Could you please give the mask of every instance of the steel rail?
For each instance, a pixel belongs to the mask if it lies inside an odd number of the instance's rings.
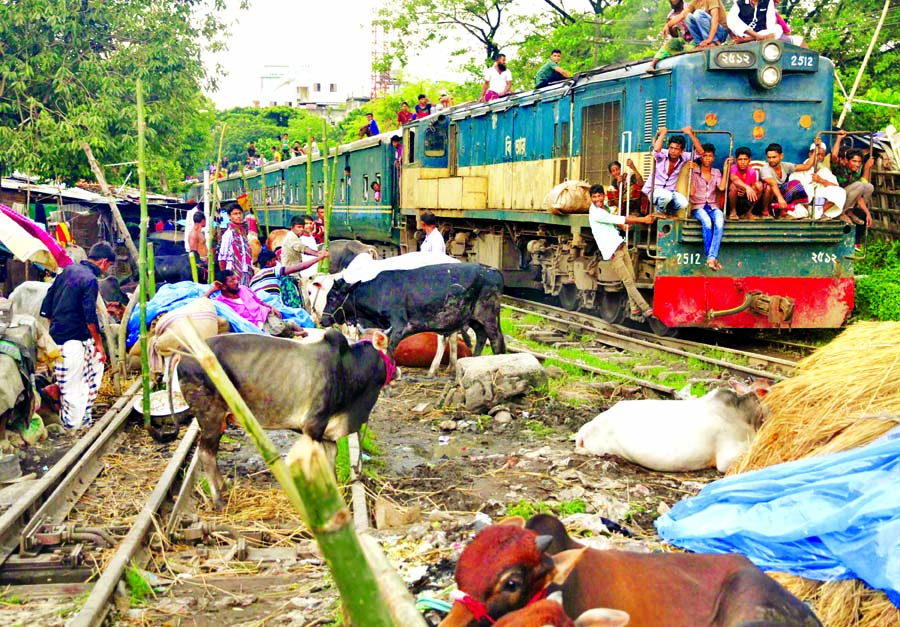
[[[537,352],[526,346],[520,347],[517,345],[509,348],[511,353],[528,353],[542,361],[551,360],[578,368],[588,372],[625,380],[636,384],[641,387],[653,390],[666,396],[675,397],[677,390],[674,388],[616,371],[601,369],[577,361],[565,359],[551,354]]]
[[[98,462],[99,458],[120,431],[131,411],[130,401],[140,389],[140,381],[136,381],[89,431],[33,486],[0,517],[0,566],[19,546],[22,535],[35,519],[53,512],[57,514],[63,510],[67,513],[86,490],[100,469]],[[88,468],[96,469],[92,477],[88,477]]]
[[[634,332],[652,340],[622,333],[622,331],[632,331],[613,326],[598,318],[565,310],[540,303],[508,297],[504,297],[502,307],[522,313],[538,314],[548,321],[582,329],[598,335],[595,341],[624,350],[633,351],[642,348],[668,353],[688,358],[692,358],[736,372],[780,381],[786,378],[785,374],[750,367],[675,347],[676,342],[682,346],[700,349],[712,349],[727,353],[755,359],[758,363],[777,364],[783,368],[792,368],[795,364],[789,361],[763,355],[680,340],[659,337],[643,332]]]
[[[95,584],[83,606],[76,616],[68,623],[68,627],[101,627],[109,610],[109,601],[127,566],[141,546],[151,528],[161,506],[168,496],[197,438],[199,431],[199,424],[195,419],[187,430],[173,456],[126,537],[122,541],[112,558]]]

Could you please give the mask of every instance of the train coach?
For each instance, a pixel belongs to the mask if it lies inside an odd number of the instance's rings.
[[[817,133],[831,129],[833,74],[832,62],[813,51],[774,40],[718,47],[665,59],[654,74],[646,72],[647,61],[606,66],[539,90],[523,92],[489,103],[467,103],[403,127],[403,159],[398,173],[388,133],[339,147],[338,166],[351,168],[349,177],[339,170],[331,225],[333,237],[355,237],[397,252],[416,250],[417,215],[425,208],[436,213],[450,255],[500,268],[510,288],[539,288],[570,309],[596,310],[609,321],[620,321],[629,314],[623,288],[596,250],[586,214],[556,215],[541,208],[545,195],[558,183],[572,179],[608,184],[607,163],[632,159],[647,180],[652,174],[652,142],[660,126],[676,130],[690,124],[702,142],[715,144],[718,168],[735,147],[747,146],[760,161],[769,142],[784,145],[786,161],[803,162]],[[656,332],[687,326],[731,328],[839,327],[853,308],[854,230],[841,221],[789,220],[727,221],[720,256],[724,269],[717,272],[706,267],[701,228],[697,221],[685,214],[628,231],[628,247],[639,285],[659,320]],[[286,225],[295,202],[305,198],[306,158],[266,167],[275,224]],[[320,160],[312,159],[314,189],[324,189]],[[376,178],[383,184],[377,201],[369,187]],[[251,193],[259,193],[258,175],[249,179]],[[687,193],[687,176],[682,176],[677,188]],[[232,177],[224,185],[243,183]]]

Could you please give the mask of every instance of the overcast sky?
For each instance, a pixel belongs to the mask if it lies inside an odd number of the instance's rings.
[[[250,0],[251,9],[238,10],[239,0],[228,0],[227,20],[232,21],[227,51],[206,58],[208,68],[220,63],[229,73],[221,79],[218,92],[210,94],[219,109],[249,105],[260,96],[260,78],[266,65],[310,66],[311,72],[324,83],[335,82],[347,87],[354,95],[369,96],[371,84],[371,25],[374,9],[378,0]],[[449,43],[410,56],[410,61],[404,72],[406,80],[463,80],[446,59],[449,52],[456,47]],[[523,6],[540,6],[540,0],[523,0]],[[468,39],[463,45],[477,46],[474,40]]]

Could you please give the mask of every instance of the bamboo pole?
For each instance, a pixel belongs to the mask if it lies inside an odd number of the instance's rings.
[[[221,164],[224,136],[227,124],[223,123],[220,135],[217,158],[216,169],[213,182],[213,199],[211,215],[212,223],[217,225],[219,216],[220,202],[220,195],[218,183],[219,175]],[[214,253],[212,243],[212,224],[208,224],[208,231],[210,235],[208,243],[208,283],[213,284],[215,275],[215,264]]]
[[[140,195],[140,251],[137,259],[139,272],[139,294],[141,366],[144,426],[149,429],[150,423],[150,375],[148,353],[147,330],[147,290],[148,282],[147,259],[147,235],[149,219],[148,214],[146,191],[145,152],[145,132],[144,105],[141,79],[138,77],[136,85],[138,148],[138,168]]]
[[[116,228],[120,231],[133,260],[137,261],[140,257],[137,249],[126,226],[116,203],[113,199],[110,189],[102,169],[95,157],[90,146],[87,142],[82,142],[81,146],[86,155],[91,169],[101,187],[102,192],[107,201],[111,211]]]
[[[306,166],[307,208],[307,214],[311,214],[312,210],[312,188],[313,190],[312,181],[312,150],[313,138],[311,135],[307,143]]]
[[[329,195],[329,149],[327,131],[327,121],[323,119],[323,147],[324,151],[323,166],[323,201],[325,221],[324,230],[324,244],[327,249],[329,241],[328,236],[329,235],[328,226],[330,222],[329,218],[331,211],[331,203]],[[327,273],[330,265],[328,257],[321,262],[319,267],[321,271]]]
[[[155,254],[153,245],[148,245],[146,249],[147,259],[147,270],[148,288],[147,292],[151,299],[156,296],[155,267]]]
[[[322,445],[303,435],[294,446],[285,461],[268,438],[205,341],[201,339],[189,319],[181,319],[174,322],[171,328],[182,344],[200,364],[229,406],[238,422],[254,442],[270,470],[284,489],[289,500],[314,534],[342,596],[344,606],[354,624],[375,627],[401,625],[412,627],[425,627],[425,623],[415,610],[408,593],[403,595],[402,583],[390,569],[377,547],[363,545],[352,524],[352,517],[342,499]]]
[[[263,161],[260,166],[261,176],[261,184],[262,200],[266,232],[267,239],[270,232],[269,217],[269,205],[267,195],[267,191],[265,167],[265,163]]]
[[[841,128],[847,114],[852,108],[852,103],[876,43],[885,20],[890,4],[890,0],[885,0],[881,15],[856,77],[850,93],[845,102],[836,125],[837,128]]]

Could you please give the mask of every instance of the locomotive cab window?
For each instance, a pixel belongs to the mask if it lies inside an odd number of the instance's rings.
[[[406,129],[406,140],[404,143],[404,152],[403,156],[404,162],[408,164],[415,162],[416,140],[416,131],[412,129]]]
[[[424,151],[426,156],[433,157],[440,157],[446,155],[447,145],[447,130],[445,126],[440,125],[435,121],[428,125],[425,130],[424,141]]]

